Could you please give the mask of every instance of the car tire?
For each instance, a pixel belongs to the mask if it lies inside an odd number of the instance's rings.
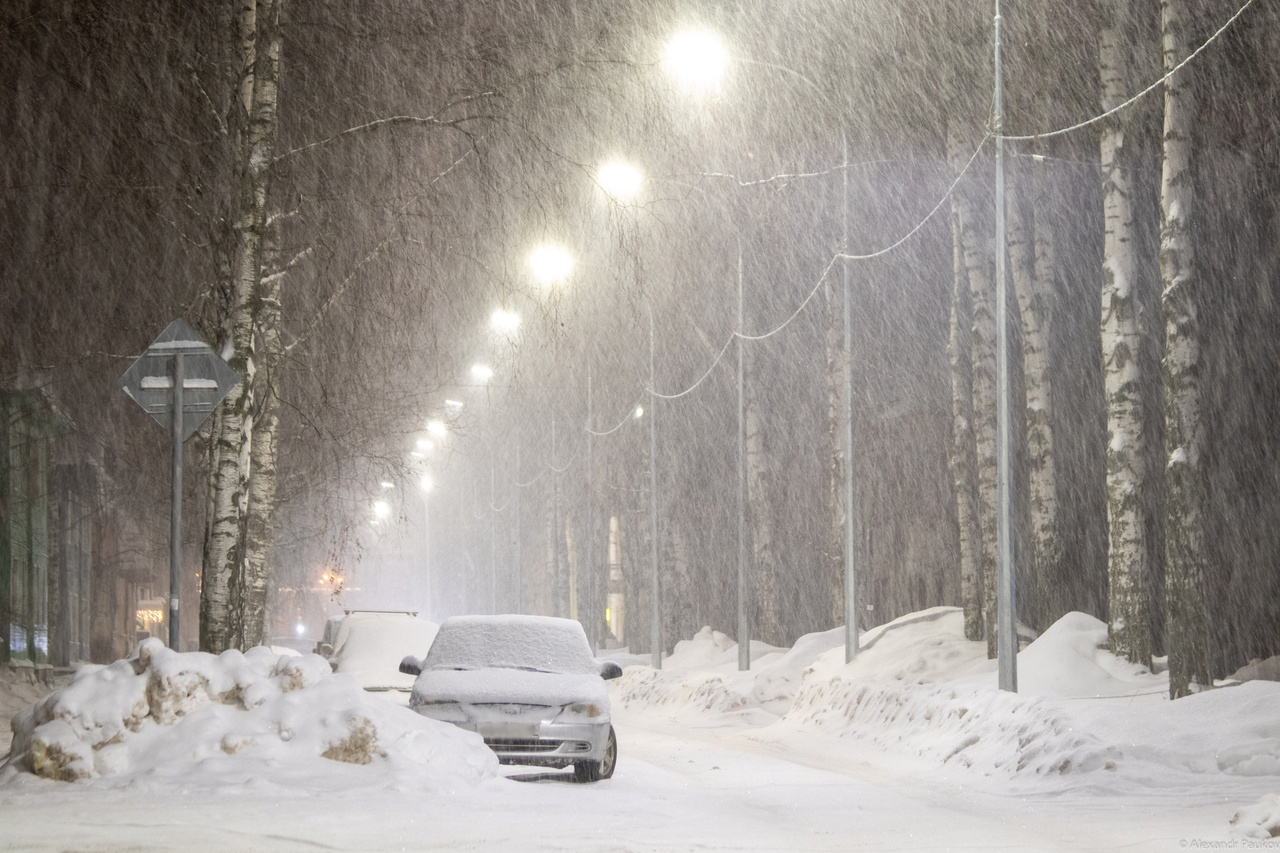
[[[575,763],[574,768],[575,778],[580,782],[593,782],[610,778],[613,774],[617,757],[617,743],[615,734],[612,726],[610,726],[604,754],[601,760]]]

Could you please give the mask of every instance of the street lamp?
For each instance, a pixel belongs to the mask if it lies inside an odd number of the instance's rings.
[[[695,29],[678,32],[668,43],[663,59],[663,65],[669,75],[691,91],[701,94],[716,91],[729,64],[730,57],[721,39],[711,30]]]
[[[564,281],[572,271],[574,264],[572,255],[563,247],[557,244],[547,243],[538,246],[531,251],[527,259],[528,265],[536,280],[543,285],[551,285]]]
[[[643,174],[639,168],[623,160],[615,159],[602,164],[597,171],[597,182],[603,191],[616,202],[623,203],[633,200],[638,194],[643,185]]]
[[[374,502],[372,507],[375,523],[383,521],[390,517],[391,513],[391,506],[388,501],[379,500]]]
[[[852,292],[849,266],[847,262],[842,265],[843,316],[845,359],[845,389],[847,401],[844,441],[845,460],[844,485],[845,521],[844,525],[845,633],[846,663],[857,656],[859,640],[857,630],[857,590],[854,553],[856,541],[856,500],[853,477],[853,411]],[[678,33],[668,42],[663,65],[690,89],[700,92],[714,91],[729,64],[730,56],[717,35],[705,30],[692,30]],[[746,575],[745,530],[745,419],[743,346],[742,267],[741,235],[739,235],[738,355],[739,411],[739,543],[738,596],[739,670],[749,669],[749,629],[745,604]],[[847,136],[841,128],[843,188],[842,209],[842,252],[848,252],[849,214],[849,152]],[[821,96],[826,95],[813,80],[785,66],[749,59],[738,59],[745,64],[763,66],[795,77]]]
[[[494,311],[491,316],[490,321],[491,328],[500,333],[508,335],[514,334],[518,329],[520,322],[519,316],[514,312],[499,308]]]

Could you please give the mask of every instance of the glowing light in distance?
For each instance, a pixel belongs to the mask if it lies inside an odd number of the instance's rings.
[[[391,514],[391,507],[388,502],[379,500],[373,503],[373,512],[376,521],[386,520]]]
[[[419,439],[416,443],[417,449],[424,451],[429,451],[434,449],[434,443],[427,439]]]
[[[484,364],[476,364],[471,367],[471,374],[474,379],[480,382],[487,382],[493,378],[494,373],[492,368]]]
[[[304,623],[298,622],[295,627],[295,634],[299,637],[305,636],[306,631],[306,627]]]
[[[380,484],[384,490],[393,489],[395,484],[389,481],[382,481]]]
[[[520,323],[520,319],[518,315],[513,312],[499,308],[494,311],[490,319],[490,325],[496,331],[506,334],[512,334],[517,331]]]
[[[679,32],[668,42],[663,61],[664,69],[685,87],[696,92],[709,92],[717,90],[729,62],[729,55],[721,39],[713,32],[703,29]]]
[[[528,256],[528,265],[535,278],[542,284],[551,284],[564,280],[572,271],[574,263],[572,255],[564,247],[554,244],[544,244],[534,249]]]
[[[643,406],[639,405],[634,409],[633,416],[636,420],[642,418],[644,414],[644,410]]]
[[[460,401],[452,400],[445,400],[445,405],[452,409],[459,410],[464,407],[464,403]]]
[[[625,202],[634,199],[638,194],[643,184],[643,174],[638,168],[622,160],[615,159],[603,164],[597,172],[597,180],[603,191],[616,201]]]
[[[438,438],[442,438],[446,436],[448,431],[447,427],[442,420],[434,419],[427,422],[426,427],[429,434]]]
[[[429,475],[425,475],[421,478],[420,487],[424,493],[429,493],[433,491],[434,487],[434,483],[432,477]]]

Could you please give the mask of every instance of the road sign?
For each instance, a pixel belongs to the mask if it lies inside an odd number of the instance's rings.
[[[172,477],[170,543],[170,594],[169,647],[178,651],[179,603],[179,568],[181,553],[181,524],[183,460],[182,445],[240,380],[240,376],[200,338],[186,322],[179,317],[170,324],[120,378],[122,389],[170,433],[172,441]]]
[[[192,435],[209,414],[240,380],[239,375],[180,317],[171,323],[120,378],[123,390],[171,434],[174,393],[174,373],[177,357],[181,356],[183,380],[180,394],[183,412],[180,440],[184,441]]]

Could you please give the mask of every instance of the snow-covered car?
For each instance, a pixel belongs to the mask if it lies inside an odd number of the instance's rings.
[[[552,617],[514,615],[450,617],[443,622],[424,661],[409,656],[400,664],[403,672],[418,673],[410,699],[410,708],[426,716],[479,733],[502,763],[563,768],[572,766],[578,781],[590,782],[611,777],[617,760],[617,741],[611,722],[609,697],[603,680],[622,675],[617,663],[595,661],[582,627],[577,621]]]
[[[389,693],[388,698],[401,704],[407,704],[415,678],[400,671],[399,664],[406,652],[420,652],[431,647],[438,627],[436,623],[417,618],[416,613],[409,611],[368,611],[350,611],[340,622],[334,640],[334,648],[329,660],[334,672],[349,674],[367,691]]]

